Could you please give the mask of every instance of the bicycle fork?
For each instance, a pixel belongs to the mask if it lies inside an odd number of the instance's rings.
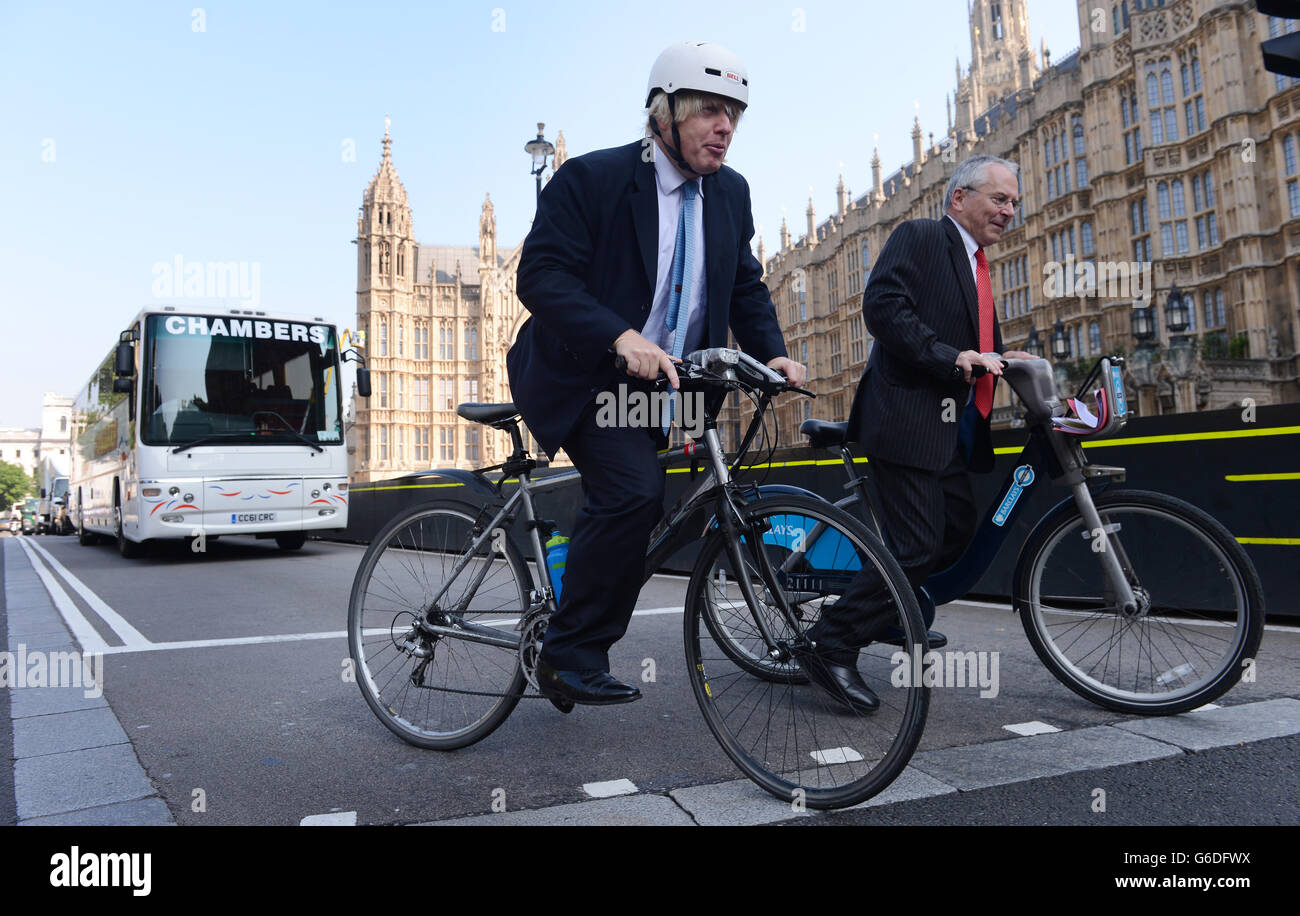
[[[1116,598],[1116,606],[1123,617],[1131,619],[1143,617],[1149,608],[1147,601],[1140,601],[1133,587],[1137,577],[1117,535],[1117,527],[1103,523],[1086,482],[1080,481],[1071,485],[1073,497],[1085,525],[1084,536],[1090,540],[1093,552],[1098,555],[1107,580]]]

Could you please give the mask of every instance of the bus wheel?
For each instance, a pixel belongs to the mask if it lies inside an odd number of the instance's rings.
[[[122,558],[133,559],[143,555],[143,544],[129,540],[124,534],[123,514],[120,502],[115,504],[116,529],[116,539],[119,552]]]
[[[305,533],[299,532],[289,533],[276,535],[275,539],[280,549],[286,551],[299,550],[305,543],[306,537]]]

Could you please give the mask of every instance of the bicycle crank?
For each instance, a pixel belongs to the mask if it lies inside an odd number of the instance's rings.
[[[524,615],[518,627],[521,632],[519,651],[520,664],[529,685],[535,690],[539,690],[536,672],[536,667],[551,614],[545,604],[534,604]]]

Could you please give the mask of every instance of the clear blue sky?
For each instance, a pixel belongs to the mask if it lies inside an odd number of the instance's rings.
[[[910,2],[663,2],[643,5],[577,0],[432,4],[191,3],[62,4],[8,2],[0,7],[0,294],[8,344],[0,389],[0,426],[37,426],[43,391],[74,395],[134,312],[153,300],[154,265],[181,255],[186,262],[245,261],[260,265],[260,307],[318,314],[349,328],[355,321],[355,221],[363,190],[379,164],[385,115],[392,117],[393,155],[413,208],[416,238],[423,244],[476,244],[478,212],[486,191],[495,201],[500,245],[518,245],[532,219],[534,187],[523,146],[544,120],[548,139],[563,129],[571,156],[640,137],[646,77],[655,55],[672,40],[699,38],[725,43],[747,62],[752,100],[728,159],[752,185],[755,221],[772,251],[784,209],[795,237],[803,232],[809,188],[820,220],[831,213],[839,171],[856,196],[868,190],[875,134],[886,174],[910,159],[912,118],[941,137],[956,59],[970,63],[965,0]],[[1069,0],[1029,0],[1030,26],[1035,48],[1043,37],[1057,59],[1078,45],[1077,6]],[[343,161],[346,141],[355,141],[355,161]]]

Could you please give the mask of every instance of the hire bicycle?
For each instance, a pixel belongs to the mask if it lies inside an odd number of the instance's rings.
[[[1052,421],[1068,412],[1057,396],[1051,365],[1045,360],[1003,359],[1004,376],[1024,406],[1029,438],[963,556],[926,580],[919,599],[928,626],[937,606],[967,595],[991,564],[1023,506],[1022,493],[1045,478],[1070,489],[1070,495],[1041,517],[1023,542],[1012,580],[1012,604],[1039,659],[1067,687],[1095,704],[1115,711],[1148,715],[1176,714],[1207,704],[1232,688],[1255,659],[1262,637],[1266,609],[1259,577],[1244,549],[1220,522],[1191,504],[1158,492],[1111,487],[1125,479],[1124,468],[1089,465],[1078,435],[1057,430]],[[851,494],[836,503],[877,530],[867,476],[857,474],[845,439],[847,424],[806,420],[800,428],[813,446],[839,451],[847,469]],[[1079,396],[1097,379],[1099,412],[1094,436],[1111,434],[1123,426],[1126,410],[1119,356],[1099,359]]]
[[[705,468],[651,535],[645,566],[646,579],[684,544],[703,539],[687,588],[683,632],[688,676],[706,723],[726,753],[747,777],[779,798],[817,808],[852,806],[881,791],[901,772],[918,744],[928,710],[928,686],[891,683],[893,645],[878,643],[859,653],[858,670],[882,701],[873,713],[853,712],[804,676],[798,659],[814,648],[804,634],[855,573],[874,570],[887,594],[898,644],[925,648],[925,631],[916,598],[895,559],[863,523],[814,494],[791,487],[754,485],[736,478],[773,397],[787,391],[812,394],[789,386],[784,377],[739,351],[716,348],[691,353],[678,368],[682,396],[708,396],[702,437],[661,454],[661,464],[688,457]],[[348,638],[364,699],[386,727],[412,745],[449,751],[482,740],[502,724],[522,699],[539,700],[534,667],[556,602],[543,546],[555,526],[537,515],[533,494],[577,480],[576,469],[531,480],[537,462],[524,450],[513,404],[461,404],[459,416],[510,433],[514,452],[502,465],[471,471],[450,469],[429,472],[463,485],[472,500],[442,499],[412,507],[393,519],[372,541],[357,571],[349,603]],[[739,390],[754,399],[756,411],[736,454],[728,461],[716,430],[716,412],[728,392]],[[530,549],[531,565],[510,531],[519,521]],[[507,497],[506,482],[518,481]]]

